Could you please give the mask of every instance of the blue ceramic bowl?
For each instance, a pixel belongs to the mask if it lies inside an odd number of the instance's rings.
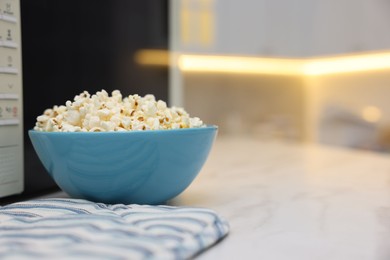
[[[217,134],[218,126],[209,126],[202,128],[116,132],[44,132],[32,130],[28,132],[30,139],[37,154],[47,171],[61,189],[73,198],[81,198],[103,203],[146,204],[162,204],[178,195],[188,187],[200,171],[208,156]]]

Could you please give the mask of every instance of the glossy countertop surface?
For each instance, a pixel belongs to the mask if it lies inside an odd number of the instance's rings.
[[[229,138],[221,136],[217,140],[206,163],[198,177],[182,194],[169,203],[176,206],[197,206],[211,208],[230,222],[230,233],[226,238],[197,257],[199,260],[218,259],[323,260],[371,259],[380,260],[390,259],[390,155],[371,152],[309,144],[289,143],[238,138]]]
[[[219,138],[202,172],[193,184],[180,196],[175,204],[208,207],[215,210],[230,221],[231,229],[229,236],[219,244],[202,254],[198,259],[234,259],[311,260],[330,259],[334,260],[359,259],[390,259],[390,155],[330,147],[257,141],[250,139],[235,139]]]

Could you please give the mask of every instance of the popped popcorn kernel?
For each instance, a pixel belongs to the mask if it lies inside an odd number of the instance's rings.
[[[165,101],[155,99],[154,95],[148,94],[143,97],[138,94],[123,96],[119,90],[112,91],[111,96],[104,89],[92,95],[86,90],[74,97],[73,101],[67,100],[64,105],[56,105],[51,108],[44,110],[43,114],[37,117],[34,130],[52,132],[92,132],[125,131],[162,130],[186,128],[197,128],[206,126],[200,118],[196,117],[191,117],[182,107],[168,107]]]

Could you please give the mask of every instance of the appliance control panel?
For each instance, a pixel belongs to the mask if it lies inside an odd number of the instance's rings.
[[[20,0],[0,0],[0,198],[11,195],[21,193],[24,188],[24,180],[23,147],[24,142],[23,138],[23,114],[22,102],[21,39],[20,6]]]

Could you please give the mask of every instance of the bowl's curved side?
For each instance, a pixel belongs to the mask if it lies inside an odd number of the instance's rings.
[[[89,140],[82,140],[72,147],[72,149],[66,161],[66,166],[67,176],[69,183],[72,187],[76,187],[81,197],[96,201],[100,201],[110,203],[114,203],[118,201],[128,202],[132,199],[126,197],[141,188],[148,179],[154,172],[159,160],[159,155],[155,147],[155,141],[140,137],[136,139],[126,140],[112,136],[97,141]]]
[[[171,131],[130,134],[101,134],[103,135],[49,133],[30,131],[29,135],[38,156],[46,169],[60,188],[73,197],[108,203],[122,203],[157,204],[162,203],[176,196],[186,189],[198,174],[206,161],[217,134],[217,127],[210,127],[197,131]]]
[[[155,172],[149,176],[148,181],[144,183],[143,187],[131,195],[131,199],[144,203],[151,203],[153,204],[162,203],[178,195],[186,189],[192,182],[201,170],[207,159],[217,135],[217,128],[212,128],[207,131],[192,132],[179,134],[166,135],[158,139],[157,147],[160,157]]]
[[[51,175],[53,166],[53,159],[51,153],[52,148],[50,146],[51,144],[49,139],[45,136],[36,131],[30,130],[29,129],[28,133],[31,142],[34,149],[37,154],[37,155],[47,172]]]
[[[70,171],[67,170],[66,159],[71,152],[72,147],[78,140],[77,136],[54,134],[45,132],[41,132],[33,130],[28,131],[29,136],[34,149],[38,157],[42,163],[47,172],[53,179],[58,186],[64,191],[73,197],[82,197],[78,191],[69,181],[69,175]]]

